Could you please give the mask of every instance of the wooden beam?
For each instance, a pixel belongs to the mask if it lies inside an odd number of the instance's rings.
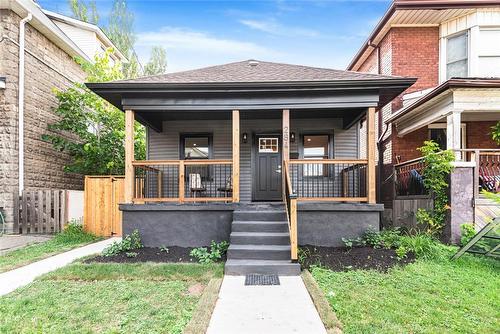
[[[178,188],[179,202],[183,202],[185,198],[185,169],[184,160],[180,160],[179,163],[179,169],[178,173],[179,177],[178,183],[179,181]]]
[[[133,167],[134,155],[134,111],[130,110],[125,110],[125,178],[124,199],[125,203],[132,203],[134,195],[134,165]]]
[[[297,218],[297,199],[290,199],[290,226],[291,260],[295,262],[298,258],[298,241]]]
[[[240,198],[240,119],[239,110],[233,110],[232,113],[232,156],[233,164],[232,168],[233,188],[232,199],[233,197],[233,202],[239,202]]]
[[[286,163],[291,159],[289,159],[290,147],[290,113],[289,109],[284,109],[282,113],[282,171],[284,171],[284,167]],[[283,196],[285,195],[285,174],[286,173],[282,172]]]
[[[376,203],[376,187],[375,164],[375,157],[376,141],[375,136],[375,108],[371,107],[373,108],[368,108],[367,115],[367,158],[368,162],[367,169],[367,195],[368,203],[372,204]]]

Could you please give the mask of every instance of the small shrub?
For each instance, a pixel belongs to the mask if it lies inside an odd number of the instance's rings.
[[[160,252],[164,252],[168,254],[169,252],[169,248],[165,246],[161,246],[163,247],[160,247]]]
[[[343,243],[344,243],[347,248],[351,248],[357,246],[365,246],[366,244],[366,242],[360,237],[356,237],[358,238],[342,238]]]
[[[126,252],[125,254],[127,258],[134,258],[138,256],[138,253],[136,252]]]
[[[224,254],[226,253],[229,246],[229,243],[225,241],[218,243],[212,240],[210,247],[210,251],[205,247],[201,247],[193,249],[190,253],[190,257],[191,256],[198,259],[198,262],[206,264],[215,262],[221,259]]]
[[[72,220],[65,226],[63,231],[55,235],[54,240],[58,242],[66,244],[69,243],[81,243],[90,242],[100,239],[92,234],[85,231],[84,230],[82,225],[78,223],[74,220]]]
[[[465,246],[476,233],[476,231],[473,225],[474,224],[466,223],[460,226],[461,235],[460,244],[463,246]]]
[[[408,251],[408,249],[407,248],[403,246],[399,246],[395,251],[398,259],[400,260],[407,257]]]
[[[132,234],[126,236],[119,242],[114,242],[109,246],[103,250],[102,255],[106,257],[116,255],[122,252],[127,252],[133,250],[138,249],[143,247],[138,230],[134,230]]]

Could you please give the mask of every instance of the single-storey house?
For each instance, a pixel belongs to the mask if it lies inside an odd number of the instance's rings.
[[[88,83],[89,88],[126,113],[126,145],[125,203],[120,206],[123,216],[123,234],[138,229],[146,246],[174,245],[187,247],[206,246],[212,241],[230,240],[226,273],[233,274],[272,272],[283,274],[298,274],[297,245],[340,246],[343,238],[357,237],[369,228],[378,229],[382,205],[375,203],[375,108],[381,108],[416,81],[412,78],[396,77],[250,60],[188,71],[105,83]],[[133,130],[134,119],[147,127],[147,161],[134,161]],[[367,143],[365,159],[360,157],[360,119],[366,119]]]

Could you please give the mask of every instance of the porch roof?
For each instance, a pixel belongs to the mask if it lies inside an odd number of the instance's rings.
[[[386,124],[395,123],[398,135],[402,136],[429,124],[441,120],[453,111],[470,112],[472,116],[468,118],[469,121],[478,120],[490,120],[485,118],[480,118],[479,113],[489,116],[493,115],[492,120],[497,120],[500,116],[499,110],[500,96],[500,78],[452,78],[431,90],[407,106],[402,108],[385,121]]]
[[[86,83],[87,87],[122,110],[130,109],[136,111],[138,120],[151,126],[168,117],[188,114],[194,110],[198,116],[203,110],[213,113],[235,109],[252,111],[289,109],[298,110],[348,110],[351,118],[370,107],[382,107],[414,83],[416,78],[397,77],[288,64],[248,60],[238,62],[175,73],[102,83]]]

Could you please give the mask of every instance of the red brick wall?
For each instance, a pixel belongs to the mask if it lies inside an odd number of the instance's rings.
[[[421,152],[416,149],[421,147],[424,141],[428,139],[428,128],[424,127],[408,134],[403,137],[397,137],[395,128],[393,126],[393,162],[396,163],[396,157],[400,157],[400,161],[402,162],[420,157],[421,157]]]
[[[375,73],[375,75],[378,71],[377,58],[377,51],[372,49],[372,53],[370,55],[363,63],[360,67],[358,71],[359,72]]]
[[[482,121],[480,122],[466,122],[466,144],[467,148],[474,149],[489,149],[493,148],[497,149],[500,148],[491,138],[491,127],[497,123],[493,121]]]
[[[413,28],[391,28],[392,50],[392,75],[414,77],[418,78],[417,82],[401,95],[437,86],[439,82],[439,27],[415,27]],[[393,101],[393,112],[402,107],[402,99],[399,97]]]

